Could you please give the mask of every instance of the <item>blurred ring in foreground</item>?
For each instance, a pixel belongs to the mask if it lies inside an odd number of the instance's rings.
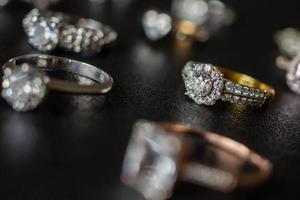
[[[224,192],[228,192],[233,190],[237,187],[252,187],[263,182],[269,177],[272,170],[272,164],[242,144],[225,137],[212,133],[195,129],[184,125],[168,123],[157,123],[146,121],[139,121],[134,126],[123,164],[123,168],[121,178],[125,184],[132,187],[144,196],[147,200],[163,200],[169,198],[172,194],[175,184],[179,178],[185,181],[190,182]]]

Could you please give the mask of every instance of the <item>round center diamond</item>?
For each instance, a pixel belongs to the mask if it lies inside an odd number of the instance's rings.
[[[2,96],[15,110],[20,111],[27,111],[35,109],[41,102],[46,95],[48,78],[45,74],[39,71],[33,67],[26,64],[22,65],[12,69],[9,68],[5,69],[2,84],[3,89],[2,92]]]
[[[57,46],[58,42],[59,38],[58,40],[59,35],[58,31],[56,28],[52,28],[49,24],[45,19],[40,19],[32,28],[30,32],[30,34],[29,43],[35,47],[36,48],[42,51],[48,51],[53,49]]]
[[[204,96],[208,95],[211,91],[213,84],[211,80],[210,76],[207,75],[203,73],[198,73],[200,74],[196,74],[195,80],[193,86],[192,86],[194,91],[200,95],[200,96]]]
[[[224,85],[223,75],[217,68],[210,64],[197,63],[193,62],[188,62],[182,70],[182,74],[186,89],[187,90],[185,94],[195,101],[199,105],[205,104],[206,105],[214,105],[217,100],[221,98],[222,93]]]

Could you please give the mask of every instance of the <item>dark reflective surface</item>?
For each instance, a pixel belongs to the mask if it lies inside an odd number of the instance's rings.
[[[299,25],[299,0],[267,1],[254,0],[250,1],[228,0],[237,11],[239,20],[230,28],[221,32],[218,36],[204,44],[178,44],[171,38],[152,44],[144,37],[140,23],[142,12],[149,6],[167,9],[170,1],[160,0],[145,1],[139,0],[113,0],[103,4],[92,4],[82,0],[62,0],[61,4],[52,8],[69,13],[97,19],[116,28],[120,36],[116,44],[104,50],[101,54],[89,57],[68,53],[58,50],[52,54],[78,59],[100,67],[112,75],[115,81],[114,89],[105,97],[73,96],[51,92],[45,102],[34,112],[22,114],[16,113],[1,99],[0,104],[0,198],[8,200],[31,200],[35,199],[50,200],[84,200],[104,199],[137,200],[142,199],[139,195],[119,183],[119,177],[123,156],[134,121],[140,118],[158,121],[163,120],[187,123],[197,127],[202,127],[240,141],[274,162],[274,174],[271,180],[260,187],[252,190],[239,190],[230,194],[224,194],[186,184],[179,184],[172,199],[177,200],[210,199],[295,199],[294,196],[299,196],[300,160],[300,97],[290,93],[286,85],[284,73],[276,68],[274,62],[277,52],[273,39],[273,32],[286,27]],[[224,104],[219,104],[213,107],[198,106],[183,95],[184,89],[180,74],[183,64],[189,59],[211,63],[234,69],[256,77],[274,86],[277,90],[277,96],[265,110],[242,109]],[[26,42],[26,38],[21,26],[22,17],[32,8],[28,5],[16,2],[0,9],[0,64],[15,56],[36,52]]]

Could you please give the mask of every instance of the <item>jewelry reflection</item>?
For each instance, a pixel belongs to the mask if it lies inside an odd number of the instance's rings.
[[[113,83],[112,77],[108,74],[100,69],[85,63],[65,58],[45,55],[33,54],[31,55],[26,55],[14,58],[3,65],[3,71],[4,73],[2,83],[2,96],[7,102],[10,105],[17,111],[27,111],[35,109],[44,99],[48,89],[54,90],[67,93],[84,94],[104,94],[111,90]],[[87,78],[89,81],[74,83],[76,82],[67,81],[48,77],[44,71],[62,71]]]
[[[2,144],[1,142],[2,149],[6,152],[2,155],[10,162],[20,165],[31,161],[38,140],[40,136],[38,133],[37,127],[29,116],[23,117],[14,113],[9,113],[4,121],[2,119],[1,130],[1,138]]]
[[[158,11],[154,10],[150,10],[145,13],[143,19],[143,27],[147,37],[151,40],[155,41],[159,39],[163,38],[169,34],[173,30],[175,34],[178,39],[182,40],[190,38],[198,40],[203,42],[207,40],[219,30],[226,25],[230,25],[234,22],[235,16],[234,12],[229,8],[225,4],[218,0],[173,0],[172,6],[172,10],[171,15]]]
[[[216,134],[198,130],[185,126],[177,124],[164,123],[160,124],[146,121],[139,121],[134,127],[124,160],[121,178],[124,183],[134,188],[143,195],[146,199],[152,200],[163,200],[170,197],[178,178],[190,182],[217,190],[227,192],[231,191],[237,187],[252,187],[264,181],[269,177],[272,167],[271,163],[250,150],[247,147],[228,138],[223,137]]]
[[[260,107],[264,105],[275,95],[275,91],[272,87],[253,78],[244,74],[232,71],[228,69],[214,66],[210,64],[206,64],[189,61],[184,67],[182,71],[182,75],[183,79],[186,89],[186,95],[200,105],[214,105],[217,100],[221,100],[237,104]]]

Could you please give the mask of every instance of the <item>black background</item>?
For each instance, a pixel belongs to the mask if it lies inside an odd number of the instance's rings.
[[[300,2],[296,0],[236,0],[228,1],[237,12],[238,18],[237,22],[206,43],[196,43],[189,47],[177,43],[171,38],[155,43],[149,42],[145,37],[140,25],[142,13],[149,7],[157,7],[167,11],[171,2],[163,0],[136,0],[126,4],[129,0],[117,0],[103,4],[92,4],[85,0],[63,0],[52,9],[87,17],[97,19],[116,28],[119,34],[116,44],[97,55],[90,57],[57,51],[52,54],[78,59],[99,66],[114,77],[115,83],[113,90],[107,96],[75,96],[51,92],[46,100],[37,110],[27,113],[15,113],[4,101],[0,99],[0,199],[11,200],[97,200],[101,199],[116,200],[126,200],[143,199],[140,195],[121,184],[119,178],[123,155],[128,141],[133,123],[140,118],[158,121],[176,121],[211,130],[242,142],[272,161],[274,165],[274,172],[271,179],[259,187],[249,190],[238,190],[230,194],[224,194],[180,182],[172,199],[192,200],[200,199],[295,199],[300,196],[299,180],[300,176],[300,98],[289,91],[286,85],[284,72],[276,69],[274,61],[278,52],[273,41],[273,32],[289,26],[298,27],[300,22]],[[265,110],[242,109],[226,104],[218,104],[212,107],[198,106],[183,95],[184,89],[180,74],[183,64],[189,60],[207,62],[237,70],[253,76],[274,86],[277,91],[276,97]],[[21,24],[22,18],[31,9],[30,5],[16,2],[0,10],[0,64],[15,56],[35,52],[27,43]]]

